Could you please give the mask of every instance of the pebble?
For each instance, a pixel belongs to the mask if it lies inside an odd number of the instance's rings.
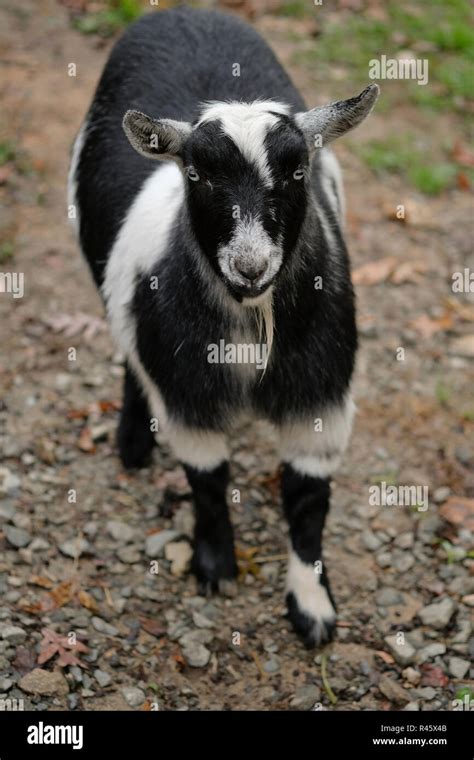
[[[415,563],[415,558],[409,553],[394,553],[393,560],[393,565],[396,570],[401,573],[406,572],[412,568]]]
[[[438,630],[444,628],[449,622],[456,608],[454,601],[451,598],[447,597],[440,601],[426,606],[419,611],[418,615],[422,623]]]
[[[394,545],[401,549],[405,549],[412,548],[414,544],[414,537],[413,533],[409,532],[399,534],[394,541]]]
[[[21,484],[21,481],[19,477],[6,467],[0,465],[0,494],[8,494],[13,492],[19,488]]]
[[[16,548],[22,548],[28,545],[31,541],[31,536],[26,530],[12,526],[8,525],[3,527],[3,531],[9,543]]]
[[[421,673],[412,667],[408,667],[403,670],[402,673],[403,678],[407,681],[412,685],[417,686],[421,679]]]
[[[434,642],[419,650],[416,658],[417,662],[421,664],[438,656],[444,655],[446,651],[446,646],[442,643],[438,642]]]
[[[405,636],[404,643],[398,643],[399,639],[399,634],[394,634],[385,637],[384,641],[385,641],[396,661],[402,665],[407,665],[411,663],[416,653],[415,649],[408,641]]]
[[[381,553],[377,555],[376,560],[379,567],[384,568],[391,566],[392,562],[392,556],[390,552],[381,552]]]
[[[154,558],[161,556],[167,543],[174,541],[180,535],[178,531],[174,530],[164,530],[147,536],[145,543],[145,551],[148,557]]]
[[[32,541],[29,547],[30,551],[43,551],[47,550],[51,546],[49,542],[41,537],[35,537]]]
[[[123,546],[118,549],[116,553],[121,562],[128,564],[135,564],[141,561],[141,554],[139,548],[135,545],[130,545],[128,546]]]
[[[145,700],[145,694],[142,690],[137,687],[128,686],[121,689],[124,698],[128,705],[135,708],[142,706]]]
[[[316,703],[320,701],[321,693],[319,687],[315,685],[306,685],[298,688],[290,702],[290,707],[296,710],[308,711],[312,709]]]
[[[436,489],[433,494],[433,501],[438,504],[445,502],[449,497],[451,493],[451,489],[447,486],[443,486]]]
[[[188,640],[186,644],[182,648],[182,653],[184,658],[189,666],[199,668],[205,667],[208,663],[211,655],[210,651],[201,643],[197,641]]]
[[[449,672],[454,678],[459,679],[463,679],[466,674],[469,670],[470,666],[470,662],[461,658],[453,656],[449,658],[448,663]]]
[[[373,532],[369,530],[365,530],[362,534],[362,538],[361,538],[363,546],[370,551],[377,551],[382,545],[382,543]]]
[[[397,590],[389,587],[385,587],[376,593],[375,600],[377,605],[380,606],[387,607],[397,605],[403,603],[403,598]]]
[[[211,628],[215,627],[213,621],[209,619],[202,614],[196,611],[194,611],[192,615],[194,625],[199,628]]]
[[[119,633],[118,629],[114,626],[108,623],[101,618],[94,615],[91,619],[92,624],[95,630],[106,635],[111,636],[117,636]]]
[[[382,674],[379,681],[379,689],[384,696],[391,702],[398,704],[408,703],[410,700],[410,695],[401,685],[385,674]]]
[[[269,659],[263,663],[263,670],[267,673],[268,673],[272,674],[277,672],[280,668],[279,661],[275,658],[271,658]]]
[[[35,668],[24,676],[19,682],[20,689],[30,694],[45,696],[59,696],[66,695],[69,690],[68,684],[62,673],[55,671],[47,671],[39,668]]]
[[[416,697],[423,700],[430,701],[435,698],[437,694],[436,690],[432,687],[423,687],[416,689],[412,690],[412,694],[416,695]]]
[[[13,685],[13,681],[9,678],[0,676],[0,693],[4,693],[8,691],[12,686]]]
[[[5,503],[0,505],[0,521],[4,520],[8,521],[12,520],[15,514],[15,509],[13,505]]]
[[[193,552],[191,546],[188,541],[182,541],[178,542],[170,542],[165,545],[164,550],[165,558],[171,562],[171,574],[178,577],[184,575],[189,569],[191,562]]]
[[[108,673],[97,668],[94,672],[94,676],[97,681],[101,687],[105,687],[109,685],[112,681],[112,676]]]
[[[409,702],[404,708],[403,707],[404,711],[418,711],[420,710],[418,702],[414,701],[411,702]]]
[[[189,631],[183,634],[179,639],[179,643],[181,647],[186,647],[191,644],[196,643],[205,644],[209,644],[214,637],[213,633],[207,629],[197,629],[199,630]]]
[[[8,625],[4,627],[3,626],[1,632],[3,640],[8,642],[9,644],[16,645],[24,642],[26,638],[26,633],[21,627],[10,625]]]
[[[74,559],[78,558],[86,552],[90,552],[91,548],[89,543],[83,538],[79,537],[67,540],[59,544],[59,551],[66,556]]]
[[[127,543],[132,542],[136,534],[135,529],[123,522],[119,521],[112,520],[107,522],[106,527],[108,533],[115,541],[120,542]]]

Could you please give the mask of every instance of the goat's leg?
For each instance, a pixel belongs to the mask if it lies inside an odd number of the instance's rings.
[[[117,442],[122,463],[127,468],[140,468],[148,465],[155,442],[154,434],[151,429],[151,417],[147,401],[132,371],[126,365],[123,389],[123,402],[117,434]]]
[[[288,611],[293,626],[308,648],[331,640],[334,633],[336,621],[336,611],[322,554],[322,535],[330,503],[330,477],[337,468],[343,451],[346,447],[351,430],[354,408],[352,400],[348,399],[323,411],[320,416],[312,416],[305,420],[294,421],[281,428],[283,469],[282,480],[282,493],[284,510],[289,524],[291,543],[286,587]]]
[[[221,434],[197,432],[190,430],[172,430],[170,437],[170,442],[177,456],[183,464],[193,495],[195,520],[192,571],[197,578],[199,594],[207,594],[215,590],[229,595],[235,592],[235,580],[238,571],[235,555],[233,533],[226,497],[226,491],[229,480],[229,465],[227,459],[227,448]]]

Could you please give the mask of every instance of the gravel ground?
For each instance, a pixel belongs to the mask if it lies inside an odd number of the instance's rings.
[[[1,362],[0,456],[0,700],[22,700],[25,708],[40,710],[225,710],[374,710],[450,710],[459,691],[472,685],[474,584],[472,550],[474,480],[472,383],[473,375],[472,294],[452,294],[451,273],[472,267],[472,197],[458,189],[431,201],[405,189],[397,179],[378,180],[357,160],[349,142],[337,150],[345,171],[349,210],[348,237],[356,273],[361,343],[354,389],[359,411],[350,451],[333,487],[333,508],[326,528],[325,553],[340,613],[336,641],[322,651],[308,652],[297,642],[284,615],[283,594],[287,533],[278,496],[278,464],[269,431],[262,424],[241,427],[232,442],[232,488],[240,490],[240,502],[231,505],[241,572],[237,597],[197,597],[193,578],[188,574],[193,515],[185,477],[164,444],[156,449],[152,467],[132,475],[122,471],[114,444],[123,372],[102,319],[100,303],[67,226],[64,193],[69,147],[86,108],[110,45],[71,29],[66,8],[50,0],[1,9],[1,53],[10,76],[2,86],[1,132],[14,137],[29,167],[1,180],[2,228],[16,234],[15,254],[9,269],[25,273],[25,298],[0,295]],[[381,482],[429,487],[429,509],[371,505],[369,487]],[[265,15],[254,22],[287,62],[292,48],[273,17]],[[370,286],[364,264],[391,257],[396,261],[396,272]],[[375,114],[355,142],[386,130],[387,114]],[[414,113],[401,109],[389,119],[394,131],[408,117],[421,132],[426,128]],[[307,71],[292,68],[309,102],[315,101]],[[398,203],[406,203],[407,219],[401,223],[389,219]],[[439,139],[458,124],[439,118]],[[77,76],[68,76],[68,63],[76,63]]]

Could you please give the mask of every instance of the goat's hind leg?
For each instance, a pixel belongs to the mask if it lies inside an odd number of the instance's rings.
[[[151,427],[151,417],[148,403],[138,382],[130,368],[126,365],[123,390],[123,402],[117,434],[117,442],[122,463],[128,469],[141,468],[149,465],[152,450],[156,442]]]

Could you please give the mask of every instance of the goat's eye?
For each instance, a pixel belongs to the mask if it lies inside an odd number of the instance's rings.
[[[196,182],[200,180],[200,176],[196,171],[193,166],[189,166],[188,168],[187,166],[186,172],[187,176],[191,181]]]
[[[298,167],[293,173],[293,179],[298,181],[304,178],[304,170],[302,167]]]

